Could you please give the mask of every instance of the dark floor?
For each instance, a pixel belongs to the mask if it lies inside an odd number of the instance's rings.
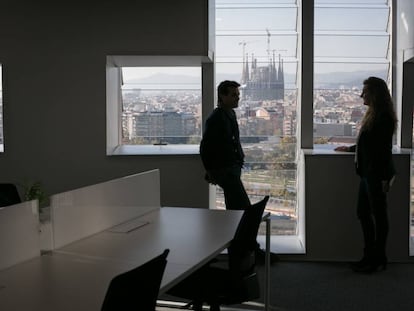
[[[414,263],[394,263],[388,264],[387,269],[370,275],[363,275],[355,273],[350,269],[348,263],[310,262],[282,261],[271,267],[271,310],[286,311],[392,311],[414,311]],[[263,307],[251,306],[232,306],[232,308],[223,308],[223,310],[263,310]],[[263,268],[259,267],[259,274],[263,279]],[[158,308],[163,311],[178,309]]]

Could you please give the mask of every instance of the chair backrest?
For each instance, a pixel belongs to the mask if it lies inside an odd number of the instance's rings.
[[[155,310],[158,295],[161,282],[167,261],[169,250],[167,248],[163,253],[144,264],[132,270],[128,271],[113,278],[110,283],[102,307],[102,311],[113,310]]]
[[[233,239],[229,248],[229,256],[231,253],[235,253],[238,255],[250,252],[255,250],[257,246],[256,237],[257,239],[258,230],[263,216],[264,210],[269,199],[269,196],[265,196],[262,200],[252,205],[245,210],[240,221],[236,230],[235,235]]]
[[[21,201],[16,185],[11,183],[0,183],[0,207],[8,206],[14,204],[21,203]]]
[[[255,252],[257,248],[257,237],[258,231],[266,205],[270,196],[266,196],[265,198],[246,209],[243,214],[238,226],[234,237],[228,250],[229,256],[229,268],[232,282],[235,286],[230,290],[230,294],[223,300],[228,303],[241,302],[251,300],[260,297],[260,288],[258,278],[255,269]]]

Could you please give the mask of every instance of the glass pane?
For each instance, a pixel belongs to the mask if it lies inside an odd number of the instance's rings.
[[[216,11],[216,27],[217,35],[222,35],[222,32],[230,32],[244,34],[257,31],[264,31],[266,28],[273,31],[278,30],[296,30],[296,17],[297,13],[296,8],[274,8],[270,7],[262,8],[264,7],[245,8],[230,7],[228,8],[221,8]]]
[[[364,1],[358,0],[314,0],[315,6],[326,5],[342,5],[340,6],[346,5],[359,6],[357,5],[365,6],[365,7],[369,5],[383,5],[387,4],[389,0],[362,0]]]
[[[217,0],[215,1],[217,9],[218,8],[232,6],[238,7],[249,6],[247,7],[257,6],[257,7],[261,6],[266,7],[270,5],[280,7],[284,5],[296,5],[297,0],[262,0],[258,1],[250,0]]]
[[[327,8],[318,8],[315,11],[315,16],[314,23],[315,33],[326,30],[357,31],[380,31],[385,32],[388,26],[389,8],[386,6],[378,8],[348,8],[344,7],[334,8],[331,7]]]
[[[297,215],[296,210],[296,162],[297,154],[296,125],[298,54],[297,14],[298,10],[296,1],[218,1],[216,3],[216,79],[217,83],[223,80],[234,80],[240,83],[241,98],[237,112],[241,140],[245,154],[245,164],[242,179],[252,203],[258,201],[265,195],[271,195],[267,208],[278,221],[272,221],[272,234],[296,234]],[[223,191],[217,186],[216,207],[225,208]]]
[[[391,37],[389,24],[390,12],[390,5],[388,1],[379,0],[365,1],[339,1],[331,0],[321,1],[315,0],[314,71],[314,143],[320,148],[334,144],[354,144],[361,125],[360,123],[365,112],[365,108],[360,97],[363,81],[370,76],[376,76],[382,78],[390,84],[390,61]]]
[[[314,63],[314,87],[316,90],[323,89],[361,89],[363,81],[369,76],[376,76],[388,81],[389,63],[382,63],[378,64],[374,63],[367,63],[357,62],[353,63],[347,62],[329,62],[325,63]]]
[[[270,39],[268,44],[268,38],[269,38],[263,30],[261,35],[251,36],[244,35],[242,36],[216,36],[216,46],[217,60],[219,63],[223,59],[233,59],[231,60],[242,62],[243,56],[249,55],[251,59],[252,55],[260,61],[268,61],[269,56],[273,56],[273,52],[277,57],[280,53],[284,57],[297,57],[297,34],[291,34],[273,36],[270,32]]]
[[[336,34],[338,35],[324,35],[326,36],[315,35],[315,39],[314,46],[315,44],[314,55],[316,57],[344,57],[351,58],[355,57],[366,58],[387,58],[389,49],[389,36],[373,36],[369,35],[359,36],[354,35],[352,36]]]
[[[186,144],[199,144],[201,137],[201,68],[197,67],[122,67],[123,76],[122,95],[123,108],[122,113],[122,138],[123,144],[147,145]]]

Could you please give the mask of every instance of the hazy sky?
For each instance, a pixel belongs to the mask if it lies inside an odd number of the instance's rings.
[[[162,67],[123,67],[123,75],[124,81],[126,81],[137,78],[143,78],[155,75],[159,73],[165,73],[165,69]],[[168,67],[168,74],[175,75],[184,75],[197,77],[201,77],[201,72],[200,67]]]
[[[285,73],[296,74],[298,59],[298,9],[295,0],[216,0],[216,73],[221,74],[241,74],[243,57],[247,52],[249,63],[254,55],[259,63],[265,65],[274,53],[277,60],[279,53],[283,60]],[[384,70],[388,67],[387,54],[390,39],[387,33],[389,10],[386,0],[315,0],[315,38],[314,43],[315,67],[315,73],[364,70]],[[156,74],[160,70],[156,68],[129,69],[124,71],[124,80]],[[186,70],[180,73],[199,76],[199,71]]]

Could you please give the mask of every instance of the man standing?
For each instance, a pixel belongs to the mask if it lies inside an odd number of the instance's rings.
[[[233,109],[238,107],[240,95],[239,89],[240,85],[238,82],[225,80],[218,85],[218,105],[206,120],[203,136],[200,146],[200,153],[203,164],[206,170],[206,180],[210,183],[218,185],[223,189],[226,209],[233,210],[243,210],[249,207],[251,203],[241,180],[241,172],[244,162],[244,154],[241,145],[238,125],[236,115]],[[265,254],[258,244],[256,253],[258,261],[263,263]],[[271,253],[271,262],[277,261],[277,256]]]
[[[240,93],[238,88],[240,84],[234,81],[226,81],[220,83],[218,87],[218,105],[206,121],[202,140],[200,146],[200,153],[206,172],[206,178],[208,182],[219,185],[223,189],[226,208],[232,210],[242,210],[251,205],[250,201],[241,180],[241,171],[244,161],[244,154],[240,143],[239,130],[236,115],[233,109],[238,107],[239,97]]]

